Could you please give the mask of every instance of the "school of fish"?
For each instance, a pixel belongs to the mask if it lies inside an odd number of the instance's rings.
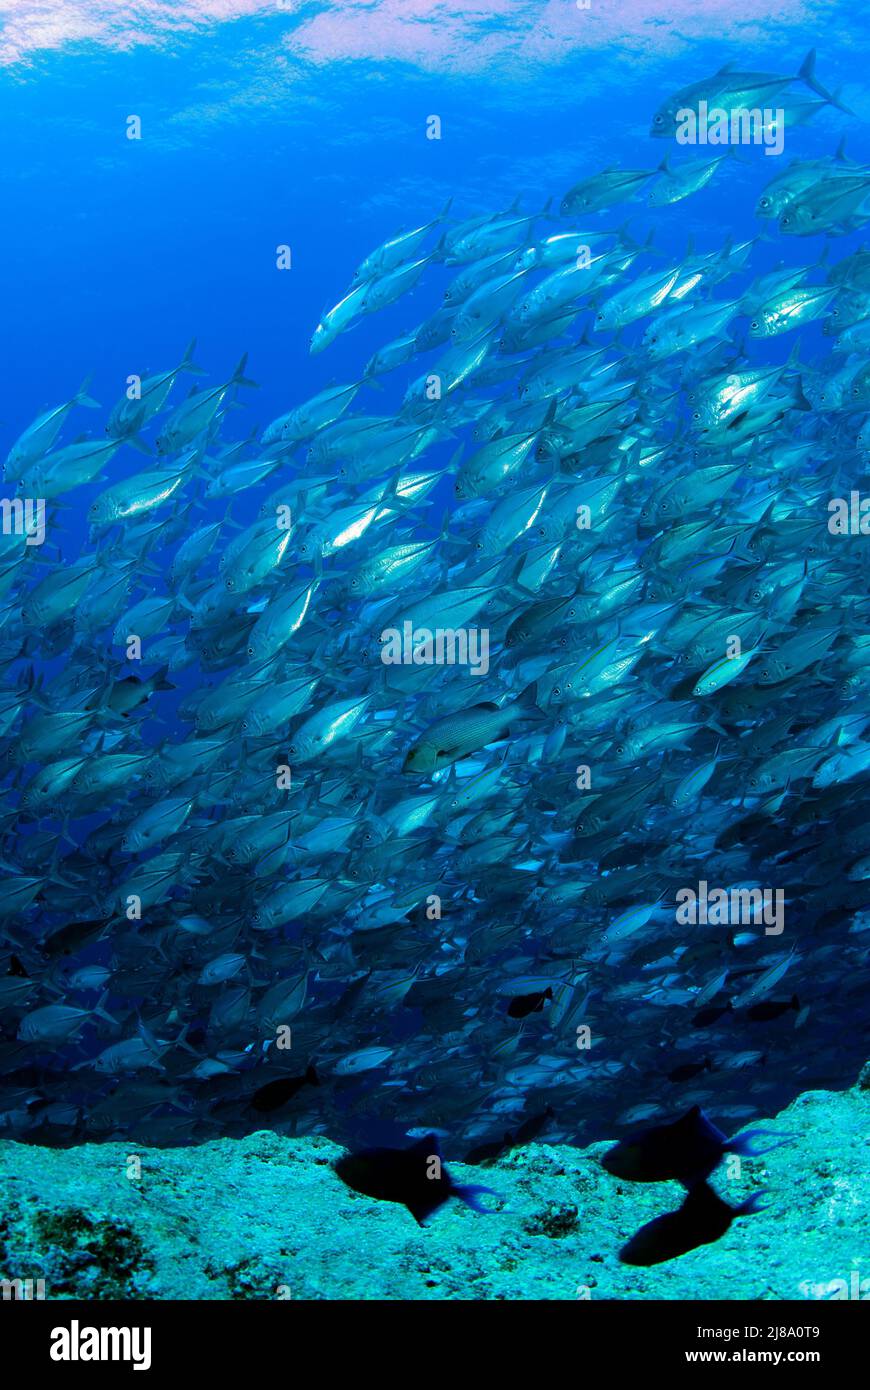
[[[33,519],[0,535],[0,753],[3,759],[0,950],[0,1135],[54,1145],[126,1137],[154,1144],[190,1143],[264,1127],[339,1137],[371,1121],[413,1139],[435,1132],[453,1153],[494,1152],[532,1134],[581,1143],[699,1104],[732,1128],[813,1086],[849,1084],[870,1034],[870,577],[860,488],[870,469],[870,252],[836,247],[870,220],[870,171],[840,148],[821,160],[671,154],[662,166],[591,173],[548,206],[459,217],[451,206],[371,251],[310,339],[314,357],[354,326],[401,300],[411,326],[360,364],[358,377],[295,404],[253,437],[226,438],[234,407],[256,398],[246,357],[214,385],[202,383],[193,342],[173,367],[136,379],[103,421],[88,385],[22,430],[5,459],[7,497],[45,502],[44,541]],[[712,179],[749,181],[761,177],[757,236],[671,257],[620,219],[698,196]],[[811,54],[794,78],[726,69],[667,100],[650,133],[672,136],[674,111],[698,99],[784,108],[788,148],[816,111],[841,105],[818,84]],[[782,895],[779,922],[678,919],[679,893],[701,887]],[[87,514],[87,539],[70,555],[64,518]]]

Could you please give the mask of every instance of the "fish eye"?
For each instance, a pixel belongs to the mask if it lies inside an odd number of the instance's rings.
[[[557,696],[561,695],[561,687],[557,686],[553,686],[553,695]]]
[[[769,197],[764,196],[760,199],[759,206],[763,208],[770,206],[771,201]]]
[[[758,330],[759,324],[757,320],[753,320],[751,324],[751,328],[754,330]]]
[[[225,585],[228,590],[232,590],[234,587],[234,579],[231,577],[227,577],[225,581]]]
[[[696,420],[700,420],[701,417],[700,412],[693,412],[693,418]]]
[[[654,117],[654,124],[661,125],[663,121],[663,117],[659,114]]]

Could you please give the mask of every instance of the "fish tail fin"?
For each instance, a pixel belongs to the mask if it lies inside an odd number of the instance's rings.
[[[100,1018],[116,1027],[120,1027],[118,1021],[105,1010],[105,1004],[109,997],[109,992],[107,989],[102,995],[92,1012]]]
[[[483,1193],[498,1197],[502,1196],[494,1190],[484,1185],[476,1184],[460,1184],[452,1186],[452,1194],[458,1197],[476,1212],[487,1214],[492,1214],[494,1209],[486,1206],[478,1200]]]
[[[809,51],[802,64],[797,75],[800,80],[826,102],[850,115],[856,114],[841,103],[835,95],[831,93],[816,79],[815,72],[816,51],[814,47]]]
[[[194,336],[189,342],[185,350],[183,358],[177,370],[186,372],[190,374],[203,376],[208,374],[201,368],[193,362],[193,356],[196,346],[196,339]]]
[[[517,702],[524,710],[531,711],[539,710],[538,701],[538,683],[537,680],[527,686],[518,696]]]
[[[229,385],[259,388],[259,384],[244,375],[247,364],[248,356],[247,352],[242,355],[234,371]]]
[[[173,1046],[180,1047],[199,1059],[200,1055],[193,1046],[186,1041],[190,1027],[190,1023],[185,1023],[175,1040]]]
[[[90,408],[100,408],[100,404],[89,394],[89,390],[91,379],[90,374],[83,382],[73,399],[73,403]]]
[[[737,1154],[743,1157],[760,1157],[801,1136],[795,1133],[782,1133],[761,1128],[751,1130],[728,1141],[724,1147],[726,1151]],[[776,1142],[758,1148],[753,1141],[763,1137],[772,1137]]]

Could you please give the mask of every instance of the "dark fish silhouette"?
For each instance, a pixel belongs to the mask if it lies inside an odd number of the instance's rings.
[[[691,1021],[693,1027],[700,1028],[710,1027],[722,1017],[733,1009],[730,1000],[725,1006],[712,1006],[699,1011],[694,1015]]]
[[[688,1063],[680,1065],[667,1074],[669,1081],[676,1083],[691,1080],[705,1071],[712,1071],[714,1067],[711,1059],[707,1057],[701,1063]]]
[[[799,1011],[801,1006],[797,994],[793,994],[789,1001],[762,1001],[747,1010],[746,1015],[751,1021],[771,1021],[780,1017],[790,1010]]]
[[[704,1181],[690,1189],[679,1209],[656,1218],[644,1225],[619,1252],[622,1263],[639,1266],[649,1266],[676,1258],[702,1245],[713,1243],[723,1236],[736,1218],[763,1210],[758,1203],[762,1193],[756,1193],[735,1209],[723,1201]]]
[[[776,1135],[773,1131],[755,1129],[731,1140],[715,1126],[698,1106],[694,1106],[678,1121],[641,1130],[616,1144],[602,1159],[603,1167],[612,1175],[629,1181],[648,1182],[675,1180],[688,1187],[710,1176],[727,1152],[749,1157],[760,1156],[790,1139],[792,1135]],[[752,1140],[765,1135],[775,1135],[778,1142],[762,1148],[754,1148]]]
[[[250,1105],[260,1113],[270,1113],[283,1107],[306,1085],[319,1086],[320,1081],[313,1064],[309,1064],[305,1073],[301,1076],[281,1077],[265,1084],[252,1095]]]
[[[545,1110],[530,1117],[513,1132],[506,1130],[501,1140],[485,1142],[469,1150],[464,1161],[469,1164],[474,1165],[492,1162],[519,1146],[533,1142],[545,1127],[554,1114],[552,1107],[547,1106]]]
[[[554,999],[552,988],[548,987],[545,991],[517,996],[511,999],[507,1009],[508,1015],[514,1018],[524,1018],[532,1013],[542,1011],[545,1001]]]
[[[477,1166],[492,1162],[510,1151],[514,1144],[514,1136],[510,1131],[506,1131],[501,1139],[483,1143],[470,1149],[463,1160],[468,1164]]]
[[[452,1196],[459,1197],[476,1211],[490,1211],[476,1200],[479,1194],[493,1192],[485,1186],[455,1184],[442,1163],[437,1137],[430,1133],[408,1149],[374,1148],[344,1155],[335,1165],[336,1174],[352,1189],[368,1196],[405,1205],[420,1226]]]
[[[89,941],[106,927],[110,919],[100,918],[73,922],[55,931],[42,942],[41,948],[45,955],[52,958],[62,954],[69,955]]]

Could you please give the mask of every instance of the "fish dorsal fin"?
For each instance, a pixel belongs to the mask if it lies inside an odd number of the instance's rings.
[[[737,66],[736,62],[732,60],[725,64],[717,71],[716,76],[728,74],[737,70]]]

